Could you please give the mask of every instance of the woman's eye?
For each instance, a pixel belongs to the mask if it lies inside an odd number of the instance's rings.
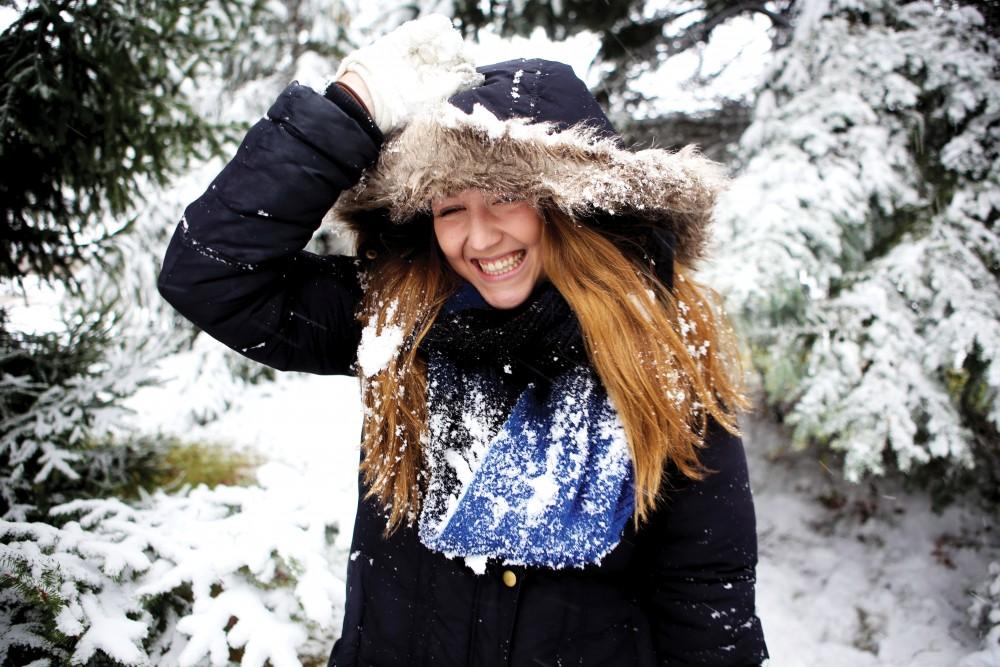
[[[444,217],[452,213],[462,210],[461,207],[454,206],[456,207],[448,207],[444,208],[437,213],[437,217]]]

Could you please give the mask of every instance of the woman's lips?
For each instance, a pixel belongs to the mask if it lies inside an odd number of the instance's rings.
[[[485,278],[494,280],[498,279],[502,279],[514,273],[523,265],[526,255],[526,251],[522,249],[497,257],[486,259],[473,259],[472,262]]]

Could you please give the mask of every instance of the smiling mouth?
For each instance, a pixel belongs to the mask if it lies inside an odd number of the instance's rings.
[[[492,278],[501,277],[517,270],[523,262],[526,256],[526,250],[519,250],[494,259],[487,260],[483,259],[473,259],[472,261],[482,273]]]

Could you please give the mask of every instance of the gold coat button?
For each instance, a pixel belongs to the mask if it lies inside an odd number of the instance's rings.
[[[507,587],[512,588],[516,586],[517,582],[517,576],[513,571],[509,570],[505,570],[502,574],[502,581]]]

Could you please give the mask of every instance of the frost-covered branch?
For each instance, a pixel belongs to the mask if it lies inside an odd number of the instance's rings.
[[[720,206],[719,259],[712,269],[713,282],[725,292],[754,347],[754,357],[770,399],[794,426],[797,443],[820,442],[844,454],[845,474],[850,479],[887,472],[886,462],[906,473],[937,460],[958,470],[986,464],[982,451],[1000,430],[1000,239],[994,223],[1000,211],[1000,84],[996,68],[1000,43],[984,29],[982,16],[973,8],[870,0],[863,2],[805,2],[800,5],[794,40],[777,58],[741,144],[745,167]],[[1000,473],[986,469],[983,485]]]
[[[331,562],[337,526],[331,499],[304,492],[296,474],[274,463],[260,469],[260,487],[200,487],[174,496],[158,492],[136,507],[113,499],[77,500],[52,509],[53,519],[70,520],[60,527],[48,524],[0,521],[0,559],[4,589],[35,594],[0,597],[0,620],[33,615],[34,620],[6,640],[53,657],[58,646],[71,645],[71,662],[84,663],[99,652],[124,665],[191,666],[208,659],[214,664],[227,664],[231,649],[242,649],[241,666],[300,666],[298,655],[323,652],[343,606],[344,582],[332,573],[342,570]],[[46,622],[59,633],[55,638],[45,634]]]

